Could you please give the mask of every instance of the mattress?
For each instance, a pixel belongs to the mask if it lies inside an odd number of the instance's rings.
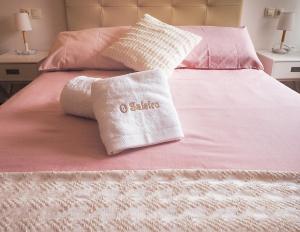
[[[246,169],[288,171],[300,171],[300,95],[269,76],[262,71],[254,70],[201,70],[177,69],[169,80],[176,108],[180,118],[185,136],[184,140],[126,151],[116,156],[108,156],[100,138],[96,121],[72,116],[64,114],[59,103],[59,97],[63,87],[67,81],[76,76],[83,75],[98,77],[108,77],[123,74],[126,72],[105,71],[51,72],[42,74],[35,80],[0,107],[0,171],[83,171],[106,170],[149,169],[190,169],[194,168],[215,169]]]

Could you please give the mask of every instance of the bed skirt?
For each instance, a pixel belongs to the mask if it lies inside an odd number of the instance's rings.
[[[249,171],[215,170],[145,170],[123,171],[75,172],[43,172],[21,173],[0,173],[0,231],[156,231],[160,232],[165,231],[300,231],[300,173],[284,172]]]

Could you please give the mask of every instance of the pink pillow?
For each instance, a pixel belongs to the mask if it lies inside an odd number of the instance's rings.
[[[78,31],[68,31],[59,33],[50,51],[49,55],[39,68],[40,71],[72,70],[89,69],[98,69],[119,70],[128,69],[124,65],[109,58],[102,56],[101,51],[120,37],[120,35],[127,31],[129,27],[112,27],[110,28],[96,28]]]
[[[183,68],[202,69],[263,69],[263,66],[257,56],[252,42],[246,27],[237,28],[227,27],[205,26],[181,26],[182,29],[193,33],[202,37],[202,41],[198,44],[186,58],[179,67]]]
[[[181,29],[191,32],[202,37],[202,40],[185,59],[178,68],[203,69],[264,69],[257,56],[246,27],[239,28],[208,26],[182,26]],[[96,28],[78,31],[68,31],[59,33],[56,40],[51,49],[48,57],[41,65],[39,70],[44,71],[69,70],[94,69],[119,70],[129,69],[122,64],[109,58],[102,56],[102,51],[107,47],[118,39],[123,33],[127,32],[129,27],[116,27]]]

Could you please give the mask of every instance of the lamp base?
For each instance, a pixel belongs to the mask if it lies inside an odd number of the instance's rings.
[[[15,50],[15,53],[18,55],[35,55],[37,52],[37,50],[33,49],[31,50],[25,51],[19,50]]]
[[[272,52],[274,53],[281,54],[285,54],[289,52],[285,49],[276,48],[272,48]]]
[[[288,53],[291,49],[291,47],[287,46],[289,45],[284,44],[280,46],[280,44],[275,45],[272,49],[272,52],[278,54],[284,54]]]

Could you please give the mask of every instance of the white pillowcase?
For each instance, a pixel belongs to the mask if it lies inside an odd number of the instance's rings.
[[[179,65],[195,46],[201,41],[201,37],[189,32],[177,28],[162,22],[155,18],[147,14],[144,15],[144,16],[135,26],[131,27],[127,33],[109,47],[103,51],[103,55],[122,63],[128,67],[137,71],[141,71],[153,69],[160,69],[168,75],[170,75],[175,68]]]

